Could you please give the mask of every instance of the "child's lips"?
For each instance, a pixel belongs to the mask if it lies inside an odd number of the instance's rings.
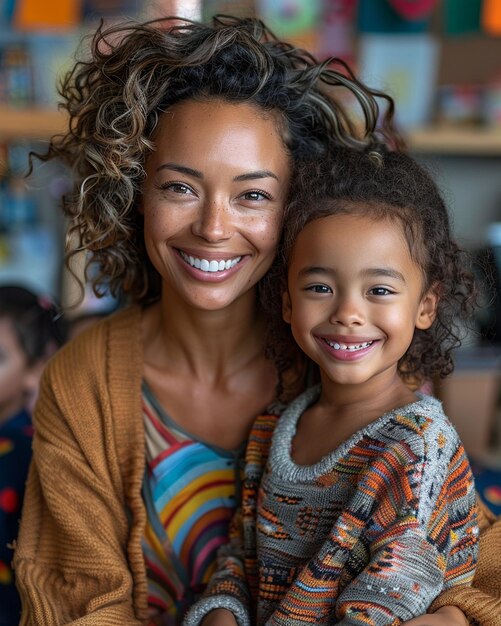
[[[333,340],[326,338],[322,339],[331,347],[336,350],[342,350],[355,351],[367,348],[373,344],[375,340],[370,340],[350,342],[346,342],[339,340]]]
[[[317,336],[316,339],[333,358],[344,361],[356,360],[363,357],[370,352],[379,341],[379,339],[371,339],[366,337],[360,338],[355,338],[351,337],[349,341],[344,338],[328,336]]]

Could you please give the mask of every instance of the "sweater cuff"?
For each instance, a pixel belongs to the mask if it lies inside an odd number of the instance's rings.
[[[213,610],[218,609],[225,609],[231,612],[234,616],[239,626],[250,626],[250,620],[248,612],[242,603],[235,598],[229,595],[216,595],[203,598],[193,605],[186,615],[183,621],[183,626],[198,626],[204,617]]]

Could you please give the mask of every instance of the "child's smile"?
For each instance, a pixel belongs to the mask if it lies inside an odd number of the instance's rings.
[[[327,346],[329,351],[334,358],[344,361],[345,360],[353,360],[364,357],[378,341],[376,340],[365,340],[358,338],[355,342],[353,338],[345,339],[341,337],[320,336],[316,336],[316,339],[323,344],[323,347]]]

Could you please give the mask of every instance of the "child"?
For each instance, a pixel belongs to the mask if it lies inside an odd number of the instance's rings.
[[[12,545],[16,537],[31,453],[32,428],[29,410],[36,396],[40,374],[46,361],[64,339],[64,328],[62,320],[56,320],[57,313],[53,304],[48,300],[37,296],[25,288],[14,286],[1,286],[0,291],[0,624],[10,626],[18,625],[20,616],[20,606],[10,565],[12,557]]]
[[[332,159],[306,167],[293,195],[297,219],[285,225],[284,258],[279,259],[262,292],[273,312],[281,306],[284,321],[291,327],[275,326],[271,349],[283,378],[298,355],[289,331],[306,357],[318,365],[321,383],[311,387],[286,407],[278,421],[272,414],[256,420],[247,450],[242,510],[243,546],[234,545],[226,554],[205,598],[193,607],[185,623],[259,625],[340,624],[394,626],[424,613],[443,589],[472,582],[477,555],[477,527],[473,478],[463,446],[437,400],[412,389],[452,371],[451,351],[459,342],[459,328],[473,307],[472,275],[465,270],[463,254],[452,239],[446,209],[434,182],[409,156],[375,149],[366,153],[338,149]],[[282,384],[281,397],[287,398],[287,388]],[[246,577],[240,575],[243,560]]]

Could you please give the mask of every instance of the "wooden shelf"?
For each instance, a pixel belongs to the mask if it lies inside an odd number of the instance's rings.
[[[458,128],[442,126],[428,127],[408,132],[405,136],[409,150],[416,153],[425,153],[449,155],[501,156],[501,128]]]
[[[431,126],[407,132],[405,138],[410,152],[449,155],[501,156],[501,128],[458,128],[443,126]],[[0,140],[21,139],[46,140],[56,133],[63,132],[66,128],[65,114],[55,109],[32,108],[16,109],[0,105]]]
[[[55,109],[32,108],[16,109],[6,106],[0,105],[0,140],[21,139],[46,140],[54,134],[65,130],[65,114]]]

